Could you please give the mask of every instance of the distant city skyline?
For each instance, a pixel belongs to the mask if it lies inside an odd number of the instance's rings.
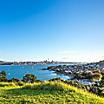
[[[4,1],[0,1],[0,60],[7,61],[38,61],[47,60],[49,57],[49,60],[59,61],[80,62],[95,62],[104,59],[104,5],[104,0],[24,0],[2,0]]]

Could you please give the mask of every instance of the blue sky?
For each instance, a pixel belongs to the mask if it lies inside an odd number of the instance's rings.
[[[44,60],[49,58],[50,60],[65,61],[96,61],[104,59],[104,40],[103,42],[104,36],[104,0],[1,0],[0,3],[0,59],[2,60],[13,61],[36,60]]]

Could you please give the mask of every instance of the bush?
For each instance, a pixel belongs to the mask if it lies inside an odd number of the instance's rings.
[[[7,80],[6,76],[6,72],[5,71],[1,71],[0,74],[0,82],[6,82]]]
[[[55,78],[48,80],[49,81],[65,81],[63,79],[59,78]]]
[[[102,78],[102,74],[96,74],[92,75],[92,80],[94,81],[99,80],[99,82]]]
[[[23,77],[23,81],[26,82],[31,83],[35,82],[36,78],[36,76],[32,74],[27,74]]]
[[[13,78],[9,81],[14,82],[19,82],[20,80],[16,78]]]

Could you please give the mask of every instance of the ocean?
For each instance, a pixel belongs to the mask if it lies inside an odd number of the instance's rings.
[[[53,71],[46,70],[42,70],[43,68],[47,68],[49,66],[55,66],[59,64],[37,64],[35,65],[0,65],[0,71],[5,71],[7,73],[7,77],[8,79],[15,78],[22,79],[25,74],[29,73],[34,74],[37,78],[37,80],[42,80],[40,81],[49,80],[55,78],[61,78],[65,80],[70,79],[70,77],[62,74],[58,74]]]

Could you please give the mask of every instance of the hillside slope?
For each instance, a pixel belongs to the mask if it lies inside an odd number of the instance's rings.
[[[29,84],[25,84],[22,86],[18,86],[14,83],[6,83],[0,82],[0,104],[104,104],[104,98],[102,98],[90,93],[76,88],[68,85],[62,82],[49,82],[39,83]]]

